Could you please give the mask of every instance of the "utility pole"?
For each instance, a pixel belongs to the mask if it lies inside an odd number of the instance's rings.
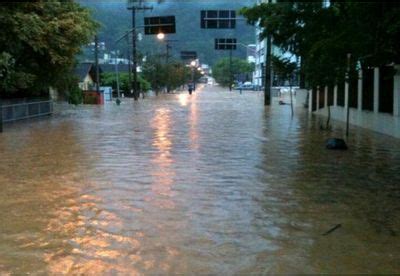
[[[132,39],[133,59],[133,92],[134,100],[137,101],[139,97],[138,93],[137,80],[137,53],[136,42],[137,38],[136,31],[136,10],[152,10],[152,7],[140,6],[135,6],[134,4],[130,7],[128,7],[128,10],[132,10]]]
[[[115,60],[114,58],[115,62],[115,69],[116,77],[117,93],[117,98],[118,96],[117,100],[121,99],[120,98],[120,93],[119,80],[118,63],[118,53],[119,52],[115,51]]]
[[[2,103],[1,94],[0,97],[0,133],[4,132],[3,131],[3,112]]]
[[[264,97],[264,105],[266,106],[271,104],[271,51],[272,47],[271,43],[272,39],[270,34],[268,34],[267,39],[266,51],[265,70],[265,74]]]
[[[233,75],[232,77],[233,73],[232,75],[232,49],[230,49],[229,56],[229,72],[230,70],[229,75],[229,91],[232,91],[233,80],[232,79]]]
[[[166,40],[166,62],[168,65],[169,57],[169,49],[171,49],[171,45],[170,47],[169,42],[170,41]]]
[[[349,52],[347,55],[347,59],[346,78],[346,82],[347,98],[346,117],[346,137],[350,136],[349,135],[349,115],[350,97],[350,92],[349,88],[350,82],[350,61],[351,55]]]
[[[96,92],[98,93],[100,92],[99,85],[99,73],[98,56],[98,37],[96,34],[95,39],[95,58],[96,74]]]
[[[272,66],[271,62],[272,38],[270,32],[267,36],[266,46],[265,63],[265,67],[264,96],[264,105],[266,106],[271,104],[271,68]],[[268,4],[275,1],[268,0]]]
[[[127,46],[128,46],[127,50],[128,66],[128,71],[129,87],[129,95],[132,91],[132,78],[131,73],[132,75],[131,60],[131,56],[129,46],[129,35],[128,35],[129,33],[128,32],[126,38],[127,42]]]

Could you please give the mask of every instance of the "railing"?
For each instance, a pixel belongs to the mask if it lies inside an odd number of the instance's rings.
[[[2,115],[3,122],[10,122],[25,119],[35,118],[36,117],[49,115],[53,113],[53,100],[40,100],[42,101],[24,102],[11,104],[11,103],[4,104],[0,107],[2,107]]]

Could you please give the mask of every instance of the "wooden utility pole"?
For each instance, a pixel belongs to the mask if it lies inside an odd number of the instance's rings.
[[[136,10],[150,10],[154,9],[152,7],[140,6],[135,6],[134,4],[130,7],[127,9],[132,11],[132,37],[133,67],[133,85],[132,83],[134,100],[137,101],[139,97],[138,89],[137,84],[137,50],[136,43],[137,39],[136,28]]]
[[[0,96],[0,133],[4,132],[3,131],[3,118],[2,114],[3,116],[2,107],[2,103],[1,94]]]
[[[98,93],[100,92],[99,85],[100,80],[99,73],[98,55],[98,37],[96,34],[95,39],[95,48],[94,50],[95,54],[95,58],[96,74],[96,92]]]
[[[231,79],[233,79],[232,68],[232,49],[230,49],[229,60],[229,91],[232,91],[233,80]]]
[[[128,46],[127,50],[128,66],[128,71],[129,87],[129,94],[131,93],[132,89],[132,77],[131,73],[132,75],[131,60],[131,56],[129,46],[129,35],[128,35],[129,33],[128,32],[126,38],[127,42],[127,46]]]

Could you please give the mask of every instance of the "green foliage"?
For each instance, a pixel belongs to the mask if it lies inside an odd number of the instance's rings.
[[[162,55],[156,55],[148,57],[142,68],[144,78],[150,82],[151,88],[157,92],[161,91],[163,88],[168,87],[168,89],[174,89],[188,82],[191,78],[191,73],[190,68],[186,67],[182,62],[177,61],[173,61],[166,63]],[[195,77],[199,78],[198,77],[197,73]]]
[[[34,81],[35,75],[16,71],[15,64],[15,60],[8,52],[4,52],[0,54],[0,90],[8,92],[16,92],[19,88],[26,89],[28,88],[30,83]]]
[[[117,83],[116,74],[114,73],[102,73],[101,76],[101,85],[104,86],[111,86],[115,91],[117,88]],[[129,74],[126,72],[119,72],[118,76],[119,82],[119,87],[121,91],[129,92],[131,85],[129,82]],[[138,75],[138,80],[140,84],[141,91],[146,92],[151,88],[149,82],[140,75]]]
[[[284,80],[288,80],[290,84],[291,84],[294,77],[296,73],[297,67],[297,63],[293,62],[288,58],[279,57],[272,54],[271,58],[273,71],[280,79]]]
[[[49,85],[55,87],[60,79],[66,74],[71,73],[71,69],[75,61],[74,57],[80,50],[81,45],[89,42],[93,35],[97,25],[91,18],[89,12],[71,0],[61,1],[10,2],[0,5],[0,24],[3,30],[0,35],[0,46],[2,73],[0,81],[3,89],[8,97],[30,96],[35,93],[42,93],[48,90]]]
[[[230,82],[230,75],[234,76],[240,74],[246,73],[250,73],[254,71],[254,65],[246,61],[248,60],[236,58],[232,58],[232,67],[230,67],[230,58],[223,58],[218,60],[212,68],[213,76],[217,82],[223,86],[229,86]]]
[[[73,86],[72,86],[68,94],[68,102],[71,104],[77,105],[82,103],[83,101],[83,93],[81,89],[79,88],[77,84]]]
[[[259,21],[264,30],[259,38],[265,38],[268,34],[273,37],[274,44],[285,51],[289,51],[301,58],[302,64],[302,72],[306,74],[309,86],[332,84],[343,78],[347,65],[347,54],[351,53],[350,67],[354,69],[358,60],[362,67],[380,66],[395,62],[400,63],[400,49],[397,44],[400,39],[400,5],[396,2],[375,1],[362,3],[353,1],[331,1],[329,6],[325,6],[323,0],[308,2],[279,1],[273,4],[264,3],[255,7],[241,9],[241,13],[247,18],[249,23],[254,24]]]

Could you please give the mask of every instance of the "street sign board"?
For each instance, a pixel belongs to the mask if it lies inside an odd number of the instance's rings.
[[[197,52],[195,51],[181,51],[181,59],[184,60],[193,60],[197,59]]]
[[[206,29],[234,29],[236,26],[236,11],[234,10],[202,10],[201,13],[201,28]]]
[[[145,34],[148,35],[155,35],[161,33],[167,34],[170,33],[175,33],[176,31],[175,16],[160,16],[156,17],[144,17],[144,24]]]
[[[218,50],[236,50],[237,44],[237,39],[235,38],[217,38],[219,39],[215,39],[215,49]]]

